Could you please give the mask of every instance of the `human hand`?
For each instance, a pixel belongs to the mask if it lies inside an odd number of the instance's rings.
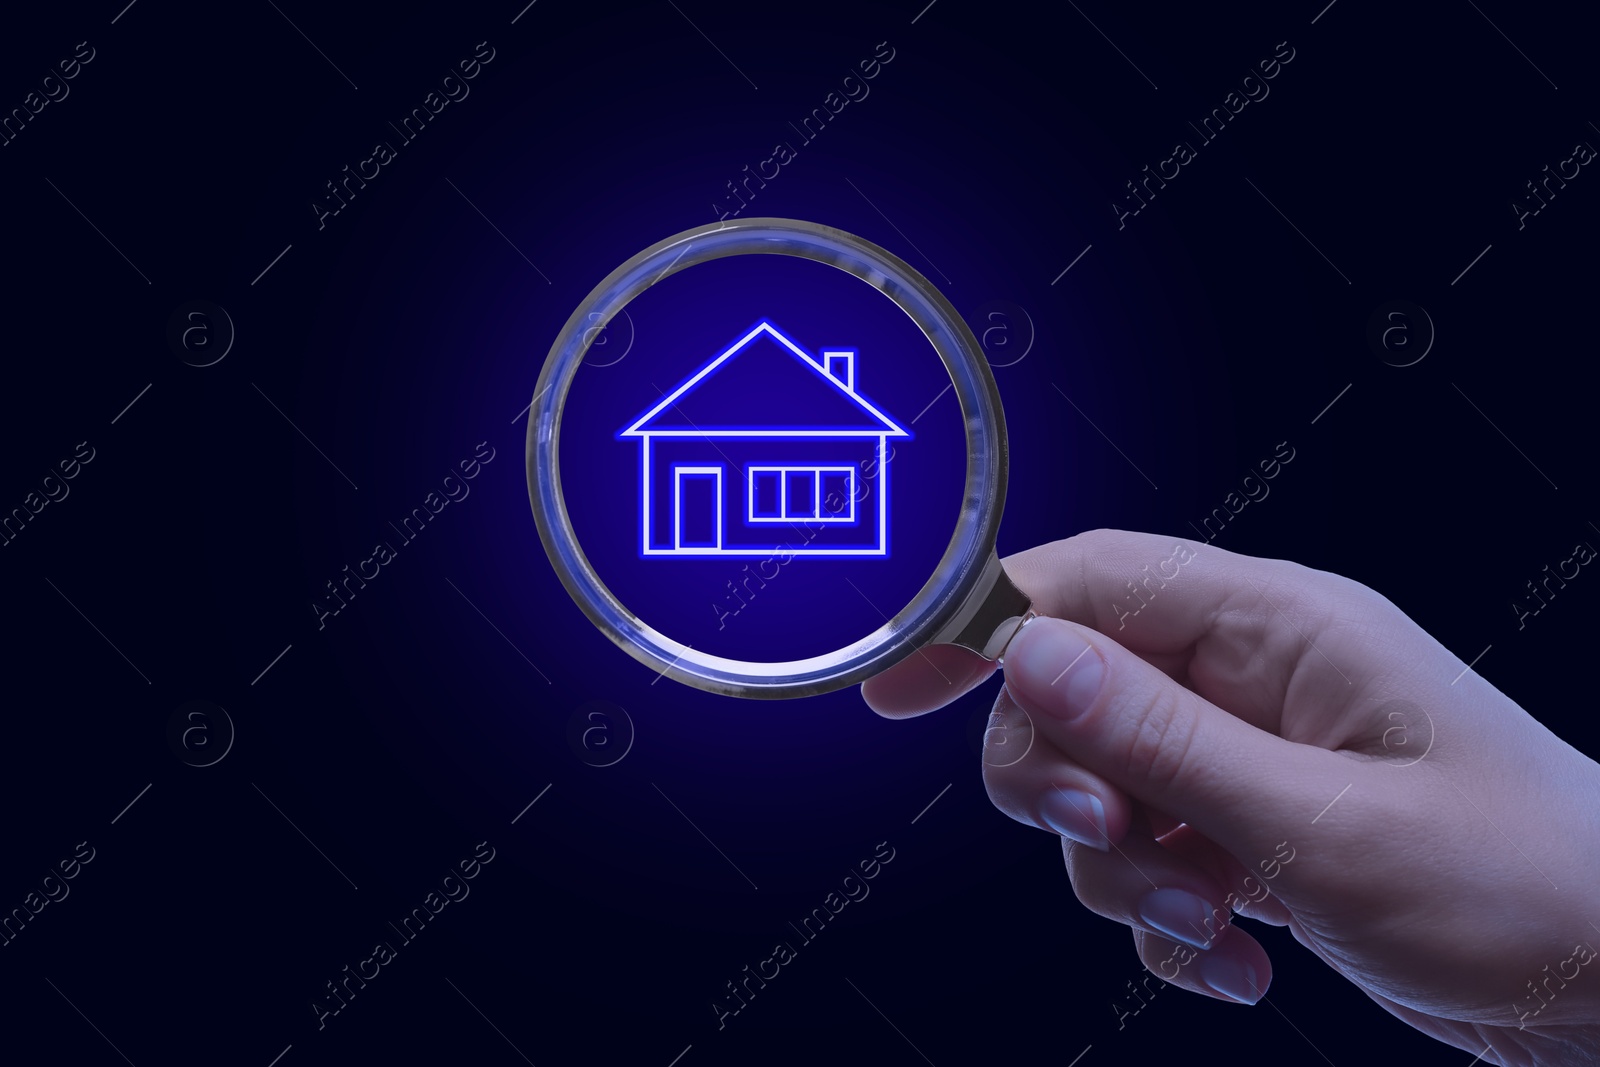
[[[1403,1022],[1501,1065],[1600,1063],[1600,973],[1583,974],[1600,940],[1600,765],[1567,745],[1371,589],[1334,574],[1153,535],[1096,530],[1007,558],[1005,569],[1041,614],[1011,640],[989,731],[983,773],[992,802],[1016,820],[1060,834],[1072,888],[1090,910],[1130,926],[1144,966],[1171,983],[1227,1001],[1257,1002],[1271,983],[1272,964],[1256,938],[1232,924],[1230,911],[1281,927]],[[903,718],[940,708],[988,678],[998,665],[954,646],[933,646],[863,684],[863,698],[881,715]]]

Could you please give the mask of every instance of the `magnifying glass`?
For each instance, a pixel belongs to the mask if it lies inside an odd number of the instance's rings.
[[[600,282],[573,312],[549,350],[530,409],[526,453],[530,500],[544,549],[568,593],[594,624],[628,654],[660,675],[713,693],[750,698],[793,698],[825,693],[861,682],[931,644],[956,644],[994,661],[1031,613],[1030,601],[1006,576],[995,550],[1008,473],[1007,436],[998,390],[976,337],[951,304],[923,275],[892,253],[860,237],[812,222],[775,217],[722,221],[680,232],[638,253]],[[610,444],[638,450],[633,484],[586,466],[596,431],[571,398],[580,370],[608,324],[632,303],[669,307],[684,331],[696,322],[694,309],[657,298],[696,266],[718,279],[724,293],[768,260],[731,257],[788,257],[845,272],[899,307],[919,343],[937,355],[959,408],[965,460],[953,531],[926,580],[900,604],[873,604],[883,621],[825,651],[793,656],[781,636],[764,643],[757,659],[684,640],[676,608],[653,598],[649,610],[630,610],[581,547],[567,496],[577,490],[593,501],[598,478],[617,503],[605,520],[585,519],[592,535],[632,546],[630,565],[691,566],[730,557],[748,576],[755,557],[783,558],[779,531],[803,527],[811,532],[805,546],[820,567],[888,561],[890,537],[908,532],[889,523],[889,473],[913,445],[911,428],[867,398],[865,351],[798,343],[789,327],[765,317],[719,342],[709,359],[671,388],[651,380],[647,410],[604,434]],[[754,373],[764,367],[773,384],[740,404],[741,416],[689,399],[695,389],[710,390],[718,379]],[[806,424],[782,413],[803,393],[828,409]],[[788,273],[763,294],[794,308]],[[823,319],[844,300],[818,299],[807,318]],[[805,579],[788,579],[790,602],[809,587]],[[840,446],[858,450],[830,460],[815,457]],[[608,365],[611,356],[601,352],[592,366]]]

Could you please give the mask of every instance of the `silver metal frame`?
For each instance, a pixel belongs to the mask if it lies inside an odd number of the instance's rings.
[[[777,218],[752,218],[709,224],[676,234],[640,252],[610,274],[574,310],[549,351],[529,412],[526,457],[531,505],[545,550],[572,599],[605,634],[641,663],[673,679],[718,694],[760,698],[789,698],[819,694],[861,682],[930,643],[955,643],[996,659],[1029,613],[1027,598],[1007,579],[995,554],[995,540],[1005,495],[1008,461],[1004,416],[992,373],[974,335],[950,303],[915,269],[885,249],[847,232],[809,222]],[[963,499],[957,526],[935,571],[906,607],[868,636],[826,655],[785,662],[748,662],[707,655],[666,636],[629,611],[606,587],[577,544],[560,487],[559,423],[569,390],[592,337],[636,296],[674,273],[713,259],[742,254],[788,254],[834,266],[876,287],[910,316],[940,356],[952,380],[965,424],[968,456]]]

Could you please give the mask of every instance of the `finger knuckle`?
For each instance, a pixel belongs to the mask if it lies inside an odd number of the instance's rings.
[[[1183,778],[1189,763],[1194,740],[1196,721],[1179,694],[1164,687],[1143,698],[1140,704],[1129,707],[1121,714],[1126,723],[1127,739],[1124,750],[1124,772],[1130,780],[1145,783],[1157,791],[1165,790]]]
[[[1129,922],[1128,904],[1119,892],[1119,883],[1112,868],[1107,863],[1105,854],[1076,842],[1066,841],[1063,847],[1065,863],[1071,887],[1080,904],[1094,915],[1124,924]]]
[[[1033,826],[1035,821],[1027,814],[1026,784],[1022,776],[1018,774],[1015,768],[997,767],[985,764],[982,771],[983,782],[992,805],[1000,811],[1015,820]]]
[[[1036,774],[1019,772],[1017,768],[1004,768],[984,767],[982,774],[985,788],[991,803],[997,810],[1024,826],[1049,831],[1049,827],[1037,813],[1044,786]]]

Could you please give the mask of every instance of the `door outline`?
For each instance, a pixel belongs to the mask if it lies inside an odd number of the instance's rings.
[[[697,466],[675,465],[673,469],[673,550],[686,553],[703,552],[721,552],[723,545],[723,466]],[[682,542],[683,517],[681,495],[684,476],[712,476],[714,480],[714,495],[716,510],[714,525],[715,539],[713,544],[684,546]]]

